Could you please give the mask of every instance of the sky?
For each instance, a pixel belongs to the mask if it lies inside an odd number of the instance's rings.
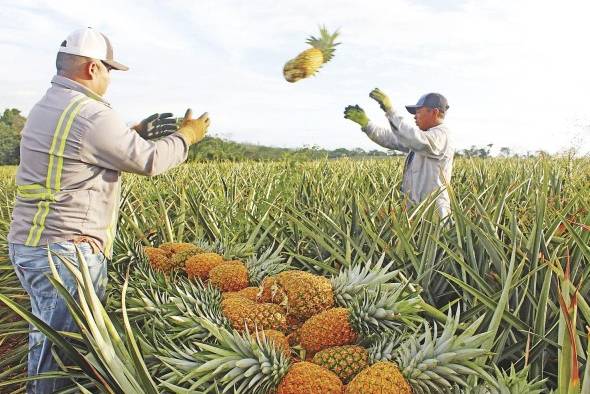
[[[55,56],[59,45],[73,30],[90,25],[107,35],[114,48],[115,59],[131,67],[127,72],[112,71],[112,82],[105,97],[128,123],[138,121],[155,112],[171,112],[180,117],[189,106],[196,115],[207,111],[212,119],[209,134],[237,141],[274,146],[379,149],[354,123],[343,118],[343,110],[349,103],[363,106],[371,120],[386,126],[384,115],[368,94],[375,86],[389,94],[395,109],[404,113],[404,105],[414,104],[423,93],[440,92],[446,96],[450,105],[446,121],[452,131],[456,149],[493,144],[496,151],[505,146],[517,152],[544,150],[556,154],[572,147],[583,153],[590,152],[590,46],[589,1],[459,0],[372,0],[290,1],[277,0],[151,1],[58,1],[0,0],[0,108],[19,108],[26,116],[48,87],[55,72]],[[307,48],[306,37],[317,34],[319,25],[341,32],[334,58],[323,66],[316,76],[291,84],[282,79],[283,64]],[[412,115],[405,113],[411,123]]]

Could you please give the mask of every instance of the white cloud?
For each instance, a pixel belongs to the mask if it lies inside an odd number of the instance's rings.
[[[313,145],[376,148],[353,124],[341,118],[344,106],[355,103],[363,106],[374,120],[382,118],[378,108],[366,95],[376,85],[388,92],[398,108],[413,102],[426,91],[440,91],[448,97],[451,105],[447,122],[453,126],[458,147],[491,143],[529,150],[543,149],[555,152],[573,143],[575,135],[588,135],[587,85],[590,59],[584,37],[589,36],[586,20],[590,5],[582,0],[557,3],[519,0],[415,1],[406,0],[368,1],[247,1],[116,1],[89,2],[71,1],[4,1],[0,7],[0,51],[4,54],[0,82],[0,107],[20,107],[26,114],[49,84],[57,45],[76,27],[91,25],[109,34],[117,56],[132,67],[129,73],[115,73],[108,97],[125,119],[137,119],[155,111],[173,110],[180,115],[188,105],[198,112],[207,110],[212,118],[212,131],[240,140],[283,146]],[[306,47],[304,40],[322,24],[341,29],[341,41],[334,59],[324,66],[317,77],[291,84],[282,80],[282,64]]]

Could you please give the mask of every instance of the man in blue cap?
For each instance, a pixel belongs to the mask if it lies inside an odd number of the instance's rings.
[[[345,107],[344,117],[358,123],[371,140],[384,147],[408,153],[405,162],[402,181],[402,192],[407,195],[410,203],[417,204],[434,192],[438,192],[436,203],[442,219],[450,214],[450,202],[446,188],[451,178],[454,150],[448,127],[443,123],[449,106],[445,97],[438,93],[429,93],[421,96],[416,105],[406,106],[406,108],[414,117],[417,128],[405,121],[394,109],[388,96],[379,89],[375,89],[368,95],[378,103],[384,112],[390,127],[386,128],[381,127],[369,120],[362,108],[357,105]]]

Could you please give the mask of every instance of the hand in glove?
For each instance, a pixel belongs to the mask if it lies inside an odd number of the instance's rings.
[[[185,139],[189,145],[195,144],[200,141],[204,138],[210,123],[209,116],[207,112],[203,113],[200,117],[196,119],[192,119],[192,110],[189,108],[187,111],[178,131]]]
[[[345,109],[344,114],[344,118],[348,119],[354,122],[359,124],[363,128],[367,126],[369,120],[365,113],[363,109],[357,105],[353,106],[348,105]]]
[[[375,88],[369,95],[371,98],[378,102],[380,106],[383,111],[388,112],[392,110],[392,105],[390,100],[388,96],[378,88]]]
[[[160,114],[156,113],[143,120],[138,124],[132,127],[133,129],[137,131],[142,138],[149,140],[166,136],[177,131],[176,119],[174,118],[172,113],[164,113]]]

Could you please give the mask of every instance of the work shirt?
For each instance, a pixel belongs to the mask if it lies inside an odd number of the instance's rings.
[[[419,130],[392,111],[387,111],[386,116],[390,124],[390,128],[383,128],[370,121],[363,130],[371,140],[384,147],[408,153],[404,166],[402,182],[402,192],[406,194],[411,203],[418,204],[434,191],[442,190],[435,199],[441,217],[447,216],[450,212],[450,203],[446,185],[450,182],[451,178],[454,150],[449,129],[446,125],[441,124],[424,131]]]
[[[8,237],[8,242],[33,246],[42,246],[50,243],[66,241],[81,237],[90,237],[107,256],[111,256],[113,239],[115,235],[120,195],[121,171],[150,176],[159,174],[186,160],[189,146],[180,134],[176,133],[155,141],[144,140],[137,132],[129,128],[105,100],[79,83],[58,75],[52,79],[52,85],[31,111],[22,132],[20,147],[20,163],[16,174],[17,194]]]

